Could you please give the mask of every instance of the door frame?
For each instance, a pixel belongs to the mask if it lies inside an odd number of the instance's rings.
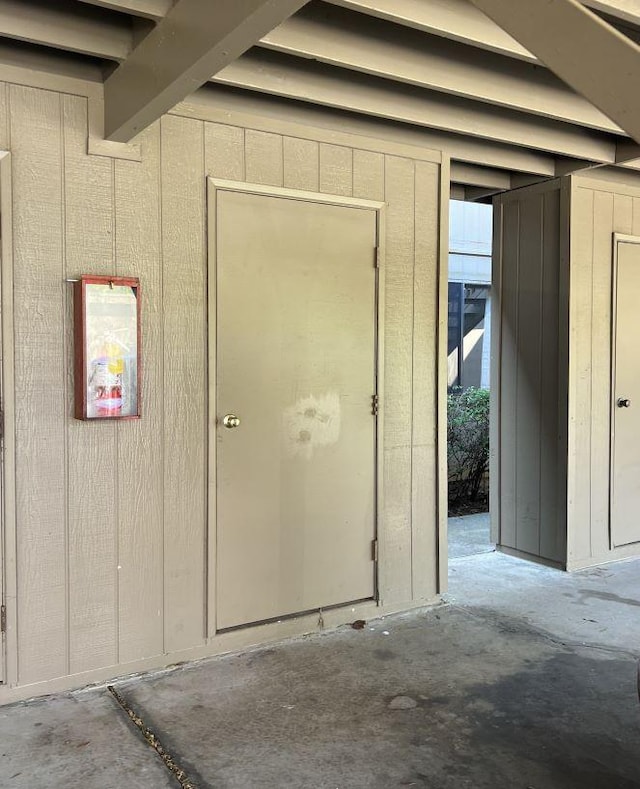
[[[611,550],[624,545],[616,546],[613,531],[613,502],[615,466],[614,468],[615,442],[616,392],[615,388],[616,380],[617,316],[618,271],[619,251],[619,244],[626,243],[640,245],[640,236],[620,233],[613,233],[612,299],[611,304],[611,359],[610,382],[610,437],[609,460],[609,491],[608,514],[609,546]]]
[[[217,196],[219,191],[234,192],[375,211],[376,215],[376,245],[372,255],[372,266],[376,271],[376,290],[377,312],[375,346],[375,356],[377,411],[375,415],[375,504],[374,521],[376,552],[374,559],[374,592],[376,603],[380,600],[380,569],[383,558],[380,554],[380,536],[383,526],[383,481],[384,319],[385,203],[363,199],[207,177],[207,214],[208,248],[207,274],[208,360],[207,385],[208,397],[207,436],[208,453],[207,490],[207,509],[206,634],[209,639],[217,634],[216,616],[217,564],[217,321]],[[245,629],[261,625],[247,625]]]

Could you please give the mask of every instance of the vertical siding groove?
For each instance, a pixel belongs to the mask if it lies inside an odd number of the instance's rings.
[[[540,195],[539,255],[539,267],[538,290],[539,301],[538,310],[538,318],[540,329],[540,334],[538,342],[538,375],[537,406],[540,415],[539,424],[539,436],[537,465],[539,470],[538,479],[538,490],[537,494],[538,502],[537,556],[542,554],[542,535],[543,531],[542,522],[543,511],[542,504],[543,495],[542,491],[543,485],[542,464],[544,439],[543,430],[542,400],[543,388],[543,342],[544,328],[543,319],[545,296],[544,279],[545,271],[545,208],[544,195]]]
[[[113,569],[115,590],[114,597],[115,643],[114,642],[116,664],[120,663],[121,624],[120,619],[120,543],[119,539],[120,509],[119,453],[119,441],[120,425],[116,424],[114,434],[114,488],[115,508],[114,527],[115,565]],[[112,251],[112,264],[114,276],[118,276],[116,211],[116,175],[115,160],[110,160],[111,168],[111,187],[112,201],[111,205]],[[88,136],[88,123],[87,125],[87,138]]]
[[[411,289],[411,335],[412,351],[411,355],[410,410],[411,449],[409,466],[410,476],[410,521],[411,525],[410,534],[411,578],[411,599],[415,599],[415,576],[414,539],[416,526],[414,516],[415,512],[414,495],[414,458],[415,436],[414,402],[415,396],[415,347],[416,341],[415,328],[416,263],[415,255],[416,249],[416,213],[415,209],[416,199],[416,168],[414,162],[413,169],[413,188],[412,215],[413,219]]]
[[[64,523],[65,591],[66,650],[65,661],[67,674],[71,674],[71,635],[70,564],[70,523],[69,513],[70,491],[69,456],[69,431],[64,429],[64,451],[63,466],[65,470],[64,511],[65,525]],[[63,296],[66,301],[73,301],[73,293],[71,285],[65,282],[68,276],[66,240],[66,181],[65,174],[66,170],[65,155],[66,142],[65,137],[64,110],[62,99],[59,103],[60,142],[61,172],[61,192],[60,196],[61,214],[61,239],[63,270]],[[63,378],[63,400],[65,407],[69,397],[69,389],[66,374]],[[65,309],[64,314],[69,315],[69,310]]]
[[[162,220],[164,213],[162,181],[163,144],[162,121],[158,119],[158,145],[159,153],[156,173],[158,194],[158,226],[160,297],[161,331],[161,349],[165,347],[166,324],[164,278],[165,259],[164,250],[164,236],[162,230]],[[163,653],[167,653],[166,622],[167,617],[166,604],[166,592],[164,580],[164,574],[166,566],[166,521],[167,517],[165,495],[161,496],[162,539],[160,553],[161,557],[162,579],[160,595],[161,599],[161,627],[162,649]],[[166,380],[165,357],[164,350],[159,350],[160,380],[163,384],[163,393],[160,411],[160,424],[163,438],[161,445],[161,477],[163,484],[167,474],[166,465],[166,447],[163,439],[166,433],[166,407],[164,401],[164,381]]]

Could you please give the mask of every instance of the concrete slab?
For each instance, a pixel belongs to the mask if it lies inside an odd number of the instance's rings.
[[[637,654],[640,647],[638,560],[570,575],[498,554],[487,554],[451,562],[451,603],[440,607],[374,621],[359,630],[345,628],[118,683],[119,690],[201,789],[391,789],[396,786],[442,789],[640,789],[640,710],[636,686]],[[102,689],[0,710],[1,786],[35,789],[178,786]]]
[[[141,789],[174,789],[175,784],[161,762],[141,737],[137,736],[110,697],[102,690],[71,694],[0,708],[0,788],[8,789],[115,789],[122,787]]]
[[[448,544],[449,558],[452,559],[495,551],[495,545],[491,542],[490,529],[490,518],[489,513],[480,513],[458,517],[449,517],[448,522]]]
[[[628,560],[572,573],[565,572],[499,553],[490,553],[449,562],[449,591],[445,599],[475,613],[490,612],[492,617],[516,618],[552,635],[565,643],[592,644],[594,650],[609,647],[637,653],[640,649],[640,560]]]

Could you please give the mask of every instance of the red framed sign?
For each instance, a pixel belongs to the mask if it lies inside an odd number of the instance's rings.
[[[141,297],[139,280],[135,278],[96,276],[82,276],[74,285],[75,353],[75,418],[82,420],[107,419],[136,419],[140,416],[141,361]]]

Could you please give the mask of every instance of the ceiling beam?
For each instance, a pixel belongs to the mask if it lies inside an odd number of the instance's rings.
[[[617,143],[615,160],[616,164],[626,164],[640,159],[640,145],[630,140],[622,140]]]
[[[512,179],[511,175],[508,171],[491,169],[490,168],[452,161],[450,167],[450,182],[459,184],[487,189],[506,190],[511,188]]]
[[[608,14],[610,16],[636,25],[640,25],[640,8],[638,0],[583,0],[585,5],[597,11]]]
[[[640,142],[640,103],[635,99],[640,81],[640,47],[576,0],[547,0],[543,3],[533,3],[529,0],[471,0],[474,4],[531,51],[564,81],[603,112],[630,135],[636,142]]]
[[[132,50],[132,28],[128,18],[101,9],[82,6],[73,0],[61,0],[45,5],[31,5],[20,0],[0,0],[0,36],[122,62]]]
[[[620,132],[619,128],[591,104],[568,88],[550,72],[528,63],[513,62],[506,69],[503,57],[406,28],[396,28],[391,36],[388,22],[327,5],[313,5],[303,9],[262,39],[259,45],[270,49],[430,89],[610,132]]]
[[[465,186],[465,200],[472,202],[491,202],[490,198],[501,192],[506,191],[506,189]]]
[[[559,122],[530,116],[496,107],[487,107],[480,103],[350,72],[347,77],[344,70],[257,49],[243,56],[220,72],[215,78],[216,82],[268,93],[302,101],[310,102],[460,134],[471,135],[507,144],[517,145],[551,153],[608,162],[614,162],[615,150],[614,138]]]
[[[382,19],[507,56],[535,63],[538,59],[467,0],[325,0],[327,2]]]
[[[169,11],[173,5],[174,0],[81,0],[81,2],[114,10],[157,21],[161,20]]]
[[[197,88],[303,5],[306,0],[216,0],[178,0],[167,15],[141,42],[126,60],[105,80],[105,137],[111,141],[126,142]]]

